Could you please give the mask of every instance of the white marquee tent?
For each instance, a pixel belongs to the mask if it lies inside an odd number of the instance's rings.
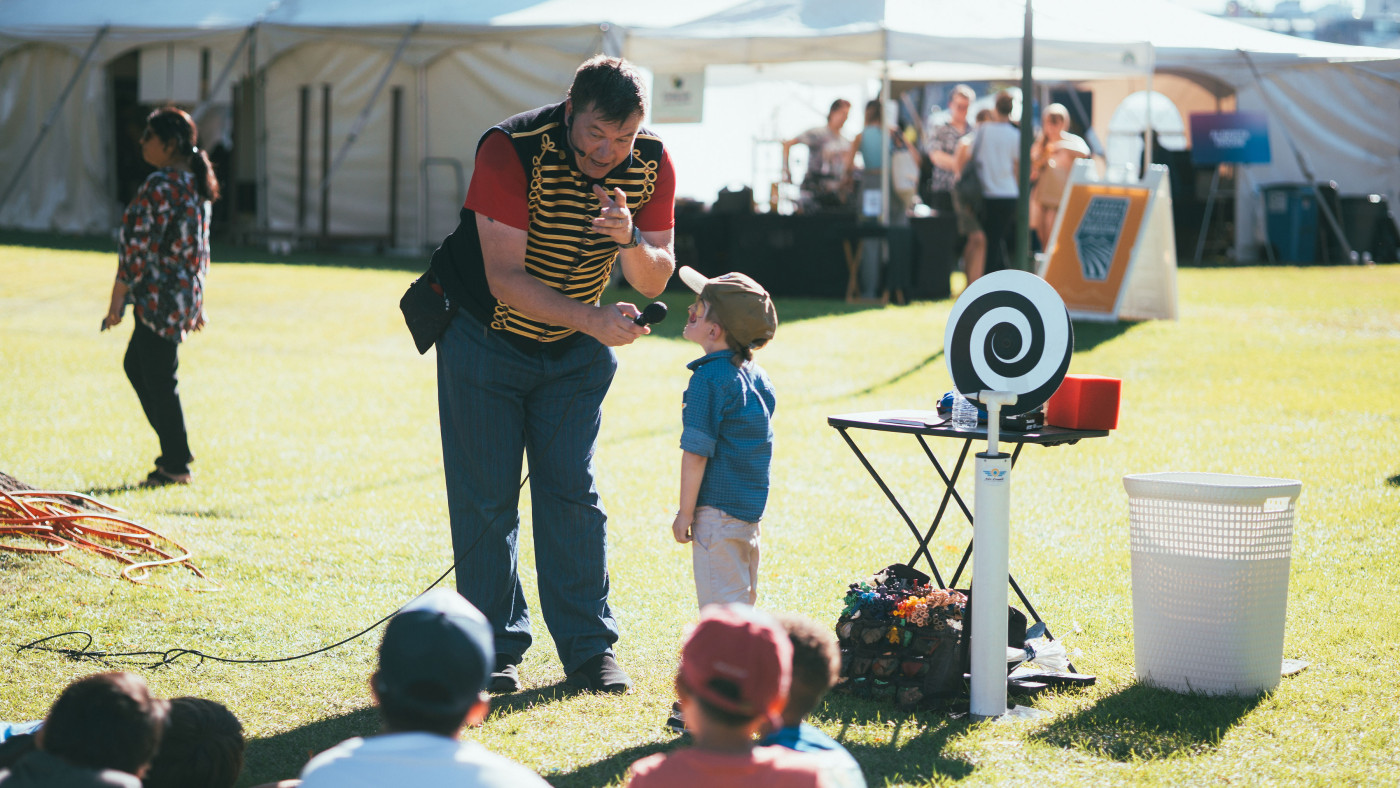
[[[237,126],[236,177],[255,192],[257,233],[295,235],[329,234],[389,238],[405,248],[431,243],[454,226],[459,174],[468,175],[476,139],[493,121],[558,98],[577,62],[597,51],[622,54],[655,71],[693,71],[716,63],[765,63],[801,75],[819,61],[839,61],[874,76],[885,62],[897,79],[1015,79],[1018,70],[1023,1],[987,0],[972,4],[942,0],[691,0],[683,5],[627,0],[596,6],[564,0],[409,0],[372,4],[344,0],[209,0],[203,3],[10,0],[0,5],[0,190],[0,226],[102,233],[117,219],[113,68],[138,53],[142,101],[208,102],[214,109],[199,118],[206,133],[231,113]],[[1302,179],[1293,143],[1316,177],[1338,181],[1344,193],[1381,192],[1400,202],[1400,52],[1325,44],[1255,30],[1155,0],[1035,0],[1036,77],[1054,80],[1171,72],[1270,116],[1273,164],[1253,167],[1237,201],[1240,250],[1251,249],[1254,185]],[[324,215],[321,184],[332,171]]]
[[[607,23],[609,17],[665,27],[729,4],[711,0],[675,4],[620,0],[600,11],[572,0],[407,0],[369,3],[350,0],[223,0],[196,3],[149,0],[114,4],[104,0],[10,0],[0,5],[0,190],[0,227],[103,233],[114,226],[120,213],[114,165],[119,136],[114,115],[113,64],[139,54],[141,104],[210,101],[215,111],[196,114],[203,132],[237,100],[236,178],[254,187],[258,235],[320,234],[323,192],[329,195],[324,227],[328,235],[391,238],[400,246],[421,247],[455,227],[461,177],[469,174],[477,139],[491,124],[520,110],[559,100],[579,62],[597,52],[621,53],[621,29]],[[71,95],[56,103],[76,73]],[[250,75],[236,95],[229,87]]]

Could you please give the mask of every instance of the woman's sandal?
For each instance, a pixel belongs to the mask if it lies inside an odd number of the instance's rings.
[[[152,488],[173,485],[185,485],[190,483],[193,475],[189,473],[179,474],[171,474],[157,466],[138,486],[144,488]]]

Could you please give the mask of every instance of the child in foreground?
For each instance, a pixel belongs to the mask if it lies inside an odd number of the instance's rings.
[[[672,526],[677,543],[691,543],[698,606],[735,602],[754,605],[759,561],[759,522],[766,508],[772,452],[771,420],[775,405],[773,386],[764,370],[753,361],[753,351],[766,345],[775,333],[778,318],[768,293],[754,280],[741,272],[710,279],[683,265],[678,275],[699,297],[689,310],[683,337],[700,345],[707,354],[686,365],[693,372],[683,400],[682,455],[679,509]]]
[[[764,726],[776,726],[787,697],[790,680],[791,645],[787,636],[770,617],[744,604],[707,606],[685,642],[675,685],[694,743],[690,748],[649,756],[632,765],[628,784],[634,788],[707,786],[785,788],[803,786],[828,786],[816,757],[781,747],[759,746],[753,738]]]
[[[834,788],[867,788],[860,766],[854,758],[842,745],[822,731],[805,721],[839,677],[840,657],[838,643],[830,629],[807,617],[795,614],[780,614],[778,618],[790,641],[792,652],[792,678],[787,703],[782,714],[782,727],[766,735],[760,742],[765,745],[776,745],[800,752],[811,753],[820,760],[824,773]]]

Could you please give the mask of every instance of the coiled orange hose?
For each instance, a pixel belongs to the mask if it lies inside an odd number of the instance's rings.
[[[120,513],[120,509],[80,493],[31,490],[0,491],[0,549],[23,553],[55,555],[66,563],[102,576],[119,577],[140,585],[161,585],[149,581],[152,569],[165,566],[181,566],[202,580],[209,579],[192,561],[192,553],[177,542],[135,522],[103,512]],[[76,563],[64,554],[71,548],[78,548],[125,565],[117,574],[108,574]],[[215,586],[193,590],[221,590]],[[72,502],[81,501],[84,507]]]

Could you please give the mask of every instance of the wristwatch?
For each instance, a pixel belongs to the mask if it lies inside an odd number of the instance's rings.
[[[620,249],[631,249],[636,247],[641,244],[642,240],[639,228],[634,223],[632,235],[630,242],[618,244]]]

